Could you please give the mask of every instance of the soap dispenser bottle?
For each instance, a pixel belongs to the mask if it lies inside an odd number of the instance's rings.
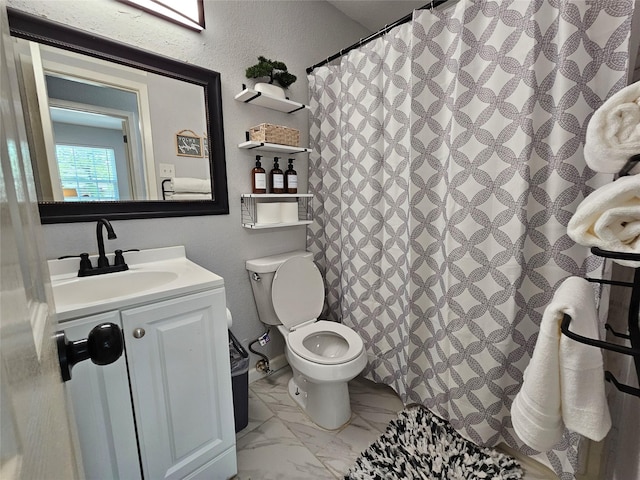
[[[273,168],[270,172],[270,179],[271,193],[278,194],[284,193],[284,176],[283,171],[279,167],[279,157],[274,157],[274,164]]]
[[[257,194],[262,194],[266,193],[266,174],[265,170],[261,165],[261,156],[256,154],[256,164],[252,171],[252,193]]]
[[[285,187],[286,193],[293,194],[297,194],[297,187],[298,183],[297,178],[297,173],[293,167],[293,158],[288,158],[289,163],[287,171],[285,173]]]

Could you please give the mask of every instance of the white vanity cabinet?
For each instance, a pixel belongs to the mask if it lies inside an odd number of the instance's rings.
[[[131,255],[130,271],[79,280],[63,263],[68,260],[50,261],[50,269],[59,274],[51,276],[60,327],[69,341],[86,339],[90,331],[99,324],[110,322],[121,327],[124,340],[124,354],[111,365],[99,366],[85,360],[72,367],[71,381],[65,382],[71,415],[75,419],[85,478],[90,479],[192,479],[225,480],[237,474],[232,389],[229,356],[224,279],[185,259],[183,248],[167,247]],[[126,285],[126,293],[136,286],[142,291],[125,296],[96,299],[81,304],[90,294],[95,297],[115,291],[121,285]],[[73,290],[81,292],[78,303],[71,304]],[[167,279],[164,284],[153,286],[148,279]]]
[[[123,311],[121,315],[131,383],[131,388],[140,444],[141,463],[145,478],[159,479],[201,478],[205,479],[228,478],[223,472],[236,469],[235,434],[231,398],[231,384],[224,289],[220,289],[173,299]]]

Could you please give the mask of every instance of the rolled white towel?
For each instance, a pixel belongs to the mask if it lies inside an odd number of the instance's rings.
[[[640,81],[624,88],[605,101],[594,113],[587,127],[584,155],[587,165],[594,171],[605,173],[618,173],[630,157],[640,152]],[[637,163],[630,173],[640,173],[640,163]]]
[[[619,252],[640,254],[640,175],[632,175],[623,177],[594,191],[581,202],[567,227],[567,233],[576,243],[590,247],[598,247],[605,250]],[[640,267],[640,261],[612,259],[617,263],[632,267]]]
[[[211,183],[210,179],[204,179],[185,177],[179,177],[171,179],[171,190],[176,193],[211,193]]]

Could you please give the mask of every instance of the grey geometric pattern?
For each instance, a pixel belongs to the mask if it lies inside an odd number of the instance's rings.
[[[535,346],[541,316],[559,283],[569,275],[601,276],[603,263],[566,236],[566,225],[582,198],[612,177],[591,172],[582,156],[586,127],[595,108],[625,85],[632,1],[588,1],[584,2],[503,0],[499,2],[462,0],[446,11],[415,11],[414,19],[309,75],[311,113],[309,190],[316,198],[313,224],[308,227],[308,246],[326,279],[326,316],[352,326],[362,337],[368,354],[367,377],[391,385],[406,403],[420,403],[451,423],[463,436],[480,445],[493,446],[502,441],[549,465],[563,479],[572,478],[577,464],[578,435],[567,431],[561,444],[549,452],[537,452],[522,444],[512,431],[509,409]]]

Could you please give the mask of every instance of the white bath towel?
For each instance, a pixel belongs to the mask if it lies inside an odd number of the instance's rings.
[[[211,193],[174,193],[166,196],[166,200],[211,200],[212,198]]]
[[[640,81],[624,88],[605,101],[594,113],[587,127],[584,155],[587,165],[595,171],[605,173],[618,173],[630,157],[640,152]],[[631,173],[640,173],[640,164],[636,164]]]
[[[588,281],[578,277],[568,277],[558,288],[543,315],[539,334],[532,358],[524,373],[524,381],[521,389],[514,400],[511,410],[513,427],[517,435],[528,445],[541,452],[548,451],[562,438],[564,427],[596,441],[602,440],[610,429],[611,421],[605,393],[602,353],[599,348],[577,342],[560,333],[560,325],[565,312],[573,318],[569,330],[593,339],[599,338],[594,292]]]
[[[171,179],[171,190],[176,193],[211,193],[211,181],[208,179],[204,179],[185,177],[179,177]]]
[[[595,190],[583,200],[577,208],[567,227],[567,233],[576,243],[590,247],[598,247],[605,250],[620,252],[640,254],[640,175],[630,175],[619,179]],[[612,259],[620,264],[633,267],[640,267],[640,261]]]

